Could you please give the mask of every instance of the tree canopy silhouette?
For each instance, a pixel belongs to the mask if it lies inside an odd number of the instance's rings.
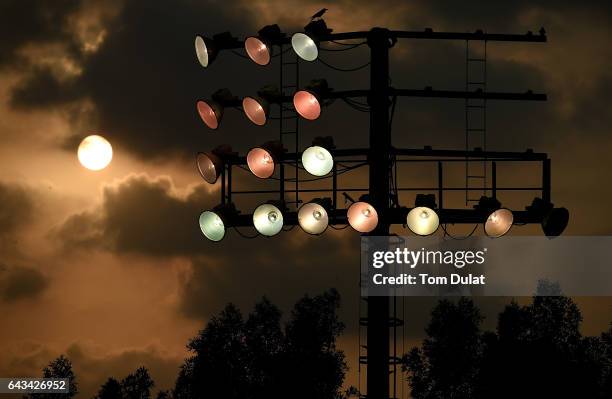
[[[340,305],[340,295],[334,289],[314,297],[305,296],[297,302],[285,326],[281,328],[281,313],[278,308],[265,298],[260,301],[245,321],[237,307],[230,304],[218,315],[210,320],[205,329],[189,342],[188,349],[194,354],[185,361],[180,371],[173,394],[176,399],[191,398],[278,398],[290,396],[294,398],[336,398],[341,396],[340,390],[347,368],[343,353],[336,348],[336,340],[345,326],[339,321],[337,312]]]
[[[25,397],[27,398],[36,399],[47,399],[72,398],[78,394],[78,386],[75,375],[72,369],[72,364],[70,360],[63,355],[61,355],[49,363],[43,370],[43,378],[68,378],[69,393],[65,394],[31,394]]]
[[[101,387],[94,399],[149,399],[151,396],[151,390],[154,386],[154,382],[150,376],[148,370],[144,367],[140,367],[132,373],[128,374],[125,378],[118,382],[115,378],[110,377]]]
[[[480,327],[482,319],[478,310],[470,299],[462,298],[456,303],[446,300],[441,300],[432,312],[431,320],[426,330],[427,336],[421,348],[414,348],[404,356],[403,370],[407,371],[413,397],[417,399],[446,398],[514,398],[519,397],[566,398],[612,398],[612,329],[598,337],[583,337],[580,331],[581,313],[571,298],[560,296],[535,296],[531,304],[521,306],[513,301],[499,314],[496,332],[481,332]],[[548,290],[552,287],[542,286]]]

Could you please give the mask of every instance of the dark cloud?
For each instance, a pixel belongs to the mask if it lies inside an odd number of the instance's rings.
[[[31,220],[34,209],[34,200],[32,195],[26,188],[17,185],[0,182],[0,202],[2,205],[0,208],[0,241],[2,236],[13,232],[23,225]]]
[[[23,299],[36,297],[42,293],[48,285],[48,278],[39,271],[35,269],[27,267],[10,267],[0,264],[0,299],[5,302],[12,302]]]
[[[277,80],[277,66],[262,68],[225,51],[209,69],[203,69],[196,62],[193,49],[194,33],[212,34],[230,29],[239,38],[256,31],[258,22],[239,5],[181,0],[177,2],[127,2],[113,19],[108,21],[106,38],[97,52],[80,57],[83,73],[77,78],[60,82],[50,71],[34,70],[13,91],[13,103],[22,108],[51,106],[83,98],[91,100],[95,107],[95,130],[102,132],[115,144],[144,159],[153,160],[173,156],[191,157],[197,150],[228,142],[241,151],[277,135],[274,128],[259,129],[249,124],[239,111],[228,110],[220,130],[213,133],[203,126],[195,111],[194,102],[223,86],[232,87],[237,94],[246,94]],[[425,16],[423,24],[464,31],[480,28],[492,31],[522,31],[526,29],[522,16],[535,7],[562,13],[564,30],[554,32],[553,37],[569,36],[573,29],[569,23],[576,3],[547,1],[535,3],[524,1],[500,5],[482,1],[463,3],[440,1],[414,4]],[[408,49],[402,56],[394,57],[392,76],[395,87],[421,87],[429,85],[439,88],[463,89],[464,80],[464,48],[456,43],[403,42],[397,45]],[[402,99],[394,126],[406,126],[407,133],[396,133],[396,145],[454,147],[463,145],[463,102],[457,101]],[[554,106],[515,107],[495,104],[490,108],[490,131],[502,131],[489,144],[498,148],[521,141],[526,148],[544,143],[550,130],[558,131]],[[316,123],[302,123],[303,147],[315,134],[333,134],[339,146],[367,146],[367,115],[361,115],[341,104],[333,104]],[[531,60],[511,61],[492,58],[489,67],[490,89],[520,91],[530,88],[536,91],[549,91],[542,70],[531,65]],[[302,84],[315,77],[326,76],[335,89],[367,87],[367,70],[349,74],[332,71],[317,63],[305,64],[302,69]],[[339,66],[351,66],[368,58],[365,45],[362,51],[321,55]],[[606,7],[607,2],[592,2],[579,9],[592,14]],[[81,133],[64,143],[72,151]],[[522,114],[521,118],[514,117],[514,109]],[[535,45],[546,51],[548,45]],[[584,109],[592,102],[586,98]],[[608,96],[605,90],[597,95]],[[606,97],[597,102],[604,105]]]
[[[193,191],[186,197],[181,197],[173,193],[173,185],[169,178],[150,179],[143,175],[129,177],[115,187],[108,187],[104,189],[102,206],[98,209],[73,215],[66,220],[53,234],[68,248],[90,248],[94,247],[114,250],[119,253],[128,253],[169,256],[197,253],[204,251],[197,221],[201,212],[214,206],[213,199],[204,192],[203,186]]]
[[[76,52],[76,46],[73,45],[72,36],[66,28],[69,15],[77,10],[81,4],[81,0],[58,0],[51,2],[43,0],[7,0],[0,3],[0,67],[8,65],[22,69],[24,60],[18,55],[18,51],[25,45],[38,45],[56,42],[62,42],[68,44],[70,49]]]

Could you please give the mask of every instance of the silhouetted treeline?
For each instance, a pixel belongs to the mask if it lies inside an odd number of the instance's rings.
[[[207,327],[187,345],[193,356],[186,360],[180,371],[172,397],[176,399],[193,398],[288,398],[335,398],[339,396],[347,367],[343,353],[336,348],[336,340],[344,328],[337,315],[341,297],[334,289],[319,296],[302,298],[294,307],[285,326],[281,327],[281,313],[278,308],[265,298],[256,305],[252,313],[245,319],[237,308],[230,304],[217,316],[211,319]]]
[[[425,331],[427,335],[420,348],[413,348],[404,358],[404,371],[407,371],[413,397],[417,399],[450,398],[612,398],[612,327],[599,337],[583,337],[580,331],[582,316],[576,304],[569,298],[562,296],[536,296],[530,305],[521,306],[513,301],[499,314],[496,332],[481,332],[480,325],[483,319],[478,309],[470,299],[463,298],[455,302],[441,300],[432,313],[431,320]]]
[[[205,329],[189,342],[187,346],[192,355],[181,366],[175,387],[171,390],[158,392],[157,399],[211,398],[270,399],[291,397],[295,399],[307,398],[336,399],[356,394],[353,388],[343,394],[341,390],[347,368],[343,352],[336,348],[336,340],[345,327],[338,319],[340,296],[336,290],[330,290],[320,295],[312,297],[305,296],[296,303],[285,324],[281,324],[281,311],[265,298],[255,305],[254,310],[245,318],[236,306],[229,304],[208,322]],[[94,399],[149,399],[154,383],[145,367],[141,367],[121,380],[110,378],[102,385]],[[68,398],[76,395],[77,387],[70,361],[62,356],[45,368],[44,375],[71,379],[71,395],[32,395],[31,398]]]
[[[422,345],[403,356],[403,370],[407,374],[413,397],[417,399],[518,398],[576,398],[595,399],[612,398],[612,327],[599,337],[585,337],[580,333],[581,313],[572,299],[562,296],[536,296],[530,304],[521,306],[513,301],[499,314],[496,332],[481,331],[482,315],[471,299],[443,300],[433,309]],[[182,365],[174,388],[157,394],[156,399],[196,399],[218,398],[255,399],[296,398],[337,399],[360,395],[355,389],[341,390],[347,368],[343,352],[336,349],[336,341],[344,327],[337,317],[341,299],[334,289],[323,294],[299,300],[283,325],[280,310],[264,297],[245,318],[236,306],[230,304],[208,322],[206,326],[187,346],[192,355]],[[102,385],[94,399],[149,399],[154,383],[147,370],[142,367],[120,380],[110,378]],[[32,395],[28,398],[71,398],[76,394],[78,386],[69,360],[61,355],[43,370],[44,377],[70,378],[70,395]],[[551,286],[543,286],[544,292],[551,292]]]

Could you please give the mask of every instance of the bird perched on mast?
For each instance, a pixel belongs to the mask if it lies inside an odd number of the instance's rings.
[[[326,11],[329,10],[326,8],[324,8],[320,10],[311,17],[311,20],[315,20],[317,18],[321,18]]]

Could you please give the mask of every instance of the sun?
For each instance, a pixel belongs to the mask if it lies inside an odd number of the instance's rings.
[[[111,144],[104,137],[97,135],[90,135],[81,142],[78,148],[78,158],[80,163],[87,169],[97,171],[106,168],[112,160],[113,152]]]

